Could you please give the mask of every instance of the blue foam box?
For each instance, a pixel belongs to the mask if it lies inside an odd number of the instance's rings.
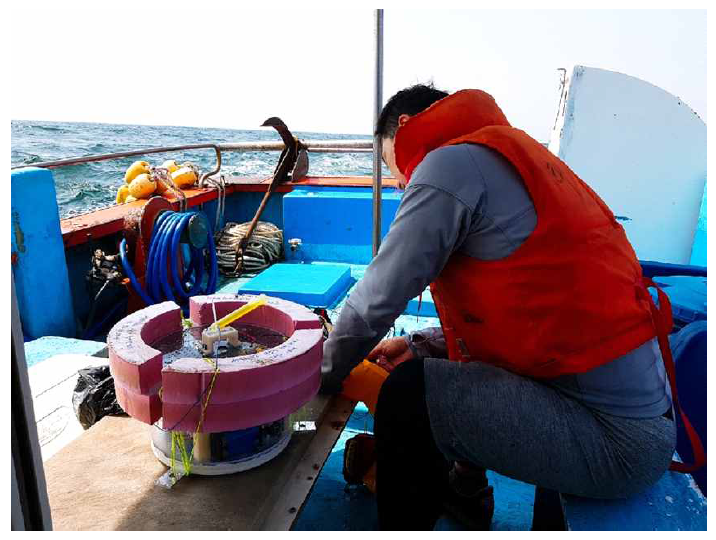
[[[301,188],[294,190],[283,197],[284,247],[287,261],[299,262],[322,261],[356,264],[368,264],[372,258],[372,190],[368,188]],[[382,195],[381,237],[386,235],[400,203],[401,195],[396,189],[385,188]],[[291,251],[288,241],[293,238],[301,238],[301,247],[296,251]]]
[[[239,293],[250,294],[265,294],[313,307],[329,307],[347,291],[353,282],[349,266],[344,264],[274,264],[239,288]]]

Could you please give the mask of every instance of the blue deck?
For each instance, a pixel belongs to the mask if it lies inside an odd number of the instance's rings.
[[[657,484],[647,491],[625,500],[603,500],[587,499],[564,495],[563,500],[568,527],[572,530],[615,530],[628,531],[651,530],[684,530],[697,531],[706,529],[706,500],[697,489],[690,476],[668,471]]]
[[[364,404],[359,403],[348,421],[344,430],[323,467],[309,497],[296,520],[292,530],[323,530],[344,531],[377,530],[377,514],[374,496],[364,486],[347,486],[342,475],[343,455],[346,441],[359,433],[373,433],[373,419]],[[492,530],[529,530],[531,525],[534,494],[534,486],[510,479],[492,472],[488,472],[489,482],[495,489],[495,511]],[[459,524],[446,517],[441,517],[436,526],[436,530],[464,530]]]
[[[25,343],[25,357],[28,368],[51,357],[60,354],[76,354],[92,356],[96,355],[106,349],[106,343],[102,342],[84,340],[68,338],[47,336],[31,341]]]
[[[671,530],[680,529],[705,530],[706,501],[688,476],[667,473],[657,485],[647,492],[626,501],[602,501],[563,496],[564,518],[567,527],[574,530]],[[342,475],[343,454],[346,440],[361,432],[373,432],[373,419],[363,404],[359,402],[324,465],[309,496],[294,523],[293,530],[377,530],[377,517],[374,496],[363,486],[347,486]],[[490,471],[488,477],[495,490],[495,511],[492,530],[529,530],[532,524],[535,490],[534,486],[505,477]],[[29,345],[30,351],[28,357],[34,358],[33,347],[45,354],[74,351],[78,345],[86,348],[89,355],[105,344],[59,338],[45,338]],[[440,325],[435,317],[410,315],[410,307],[399,317],[389,335],[402,335],[423,328]],[[338,265],[338,269],[348,269],[351,289],[342,291],[339,297],[328,310],[330,317],[335,321],[352,289],[365,273],[366,265]],[[336,265],[315,262],[310,264],[279,265],[279,273],[300,268],[302,272],[313,272],[341,280],[345,279],[343,271],[335,271]],[[217,292],[234,293],[248,289],[251,278],[223,279]],[[436,530],[463,530],[459,524],[444,516],[437,523]],[[423,314],[426,303],[426,294],[423,298]]]

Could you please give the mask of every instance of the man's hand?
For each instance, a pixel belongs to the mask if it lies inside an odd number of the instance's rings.
[[[408,345],[407,340],[403,337],[396,337],[381,341],[367,356],[367,360],[374,361],[377,365],[390,372],[398,365],[406,361],[414,358],[414,354]]]

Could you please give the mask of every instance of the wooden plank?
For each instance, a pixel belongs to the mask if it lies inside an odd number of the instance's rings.
[[[305,454],[296,465],[286,483],[278,493],[276,500],[267,500],[267,512],[256,525],[255,529],[262,530],[285,531],[290,530],[303,505],[306,501],[324,464],[337,440],[340,436],[355,406],[355,402],[349,401],[344,398],[337,396],[331,400],[325,416]]]
[[[128,417],[106,417],[60,451],[45,463],[50,504],[55,530],[250,530],[260,525],[272,511],[272,501],[278,500],[286,482],[294,477],[293,472],[323,424],[334,417],[325,415],[328,399],[318,395],[296,415],[306,422],[315,422],[319,427],[317,432],[301,431],[294,433],[286,449],[270,462],[251,470],[226,476],[205,477],[193,475],[183,478],[170,490],[154,485],[155,481],[168,469],[155,458],[150,448],[149,426]]]

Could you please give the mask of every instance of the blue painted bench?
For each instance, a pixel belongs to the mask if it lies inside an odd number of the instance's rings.
[[[601,500],[562,495],[538,489],[535,500],[535,521],[532,527],[540,529],[599,530],[706,530],[706,472],[705,467],[692,476],[668,471],[657,484],[645,492],[625,500]],[[682,406],[690,418],[703,443],[706,448],[706,321],[695,321],[670,336],[671,346],[674,355]],[[682,455],[687,463],[692,461],[690,445],[679,419],[678,424],[677,455]]]
[[[565,530],[617,530],[624,531],[647,530],[653,531],[660,530],[688,530],[705,531],[707,524],[707,502],[690,475],[671,472],[667,472],[657,484],[645,492],[625,500],[605,500],[589,499],[567,495],[560,496],[563,509]]]

